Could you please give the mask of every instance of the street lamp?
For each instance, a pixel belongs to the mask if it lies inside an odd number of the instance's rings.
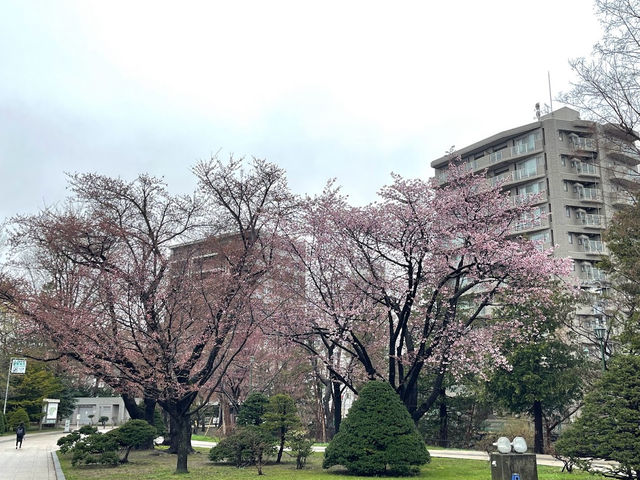
[[[594,333],[597,339],[599,340],[601,353],[602,367],[603,371],[606,371],[606,366],[605,353],[604,344],[606,329],[601,323],[598,323],[594,329]]]

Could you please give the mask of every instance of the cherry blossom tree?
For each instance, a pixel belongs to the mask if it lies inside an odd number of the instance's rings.
[[[380,190],[380,201],[364,207],[352,207],[331,183],[318,198],[307,199],[304,211],[290,231],[289,250],[306,274],[306,285],[297,302],[298,307],[284,310],[290,317],[282,333],[308,345],[311,352],[318,343],[343,354],[339,362],[331,362],[326,356],[318,355],[335,378],[356,392],[361,378],[348,359],[355,359],[368,378],[387,380],[400,396],[416,422],[436,402],[446,371],[458,375],[482,371],[487,366],[506,363],[499,346],[507,339],[516,336],[521,325],[517,321],[503,322],[491,316],[492,306],[518,303],[532,297],[543,299],[551,294],[550,279],[568,273],[568,264],[524,238],[515,237],[512,232],[515,224],[533,208],[528,205],[515,205],[498,185],[490,185],[482,175],[474,174],[451,163],[446,184],[394,176],[392,184]],[[418,398],[418,380],[427,372],[434,374],[426,398]]]
[[[177,456],[177,473],[187,472],[187,456],[190,449],[190,421],[196,397],[213,393],[257,326],[270,314],[270,305],[260,290],[274,260],[275,240],[284,216],[289,214],[292,203],[282,169],[257,159],[245,170],[242,161],[221,162],[215,158],[194,167],[201,191],[192,197],[171,196],[162,181],[142,175],[132,182],[90,174],[70,176],[72,196],[68,207],[62,211],[48,210],[38,215],[17,220],[14,242],[23,249],[22,263],[13,265],[22,275],[5,280],[2,296],[33,330],[49,339],[61,354],[72,357],[120,391],[157,401],[169,415]]]

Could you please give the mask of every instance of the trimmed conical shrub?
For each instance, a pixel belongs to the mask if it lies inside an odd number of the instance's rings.
[[[329,444],[325,452],[323,467],[328,468],[335,465],[342,465],[354,474],[370,476],[384,474],[408,475],[419,472],[419,466],[429,462],[430,458],[427,448],[406,408],[392,387],[387,382],[371,381],[365,385],[340,426],[340,430]]]

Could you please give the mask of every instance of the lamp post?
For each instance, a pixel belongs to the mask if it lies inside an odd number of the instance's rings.
[[[604,344],[606,329],[601,323],[598,323],[594,329],[595,336],[599,340],[601,353],[602,367],[603,371],[606,371],[606,366],[605,353]]]

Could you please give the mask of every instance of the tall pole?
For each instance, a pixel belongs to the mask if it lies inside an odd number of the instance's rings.
[[[6,415],[7,400],[8,398],[9,384],[11,372],[11,367],[13,359],[10,359],[6,387],[5,394],[3,411],[3,415]]]
[[[604,339],[603,337],[600,341],[601,358],[602,362],[602,369],[604,373],[606,370],[605,347],[604,349]]]

